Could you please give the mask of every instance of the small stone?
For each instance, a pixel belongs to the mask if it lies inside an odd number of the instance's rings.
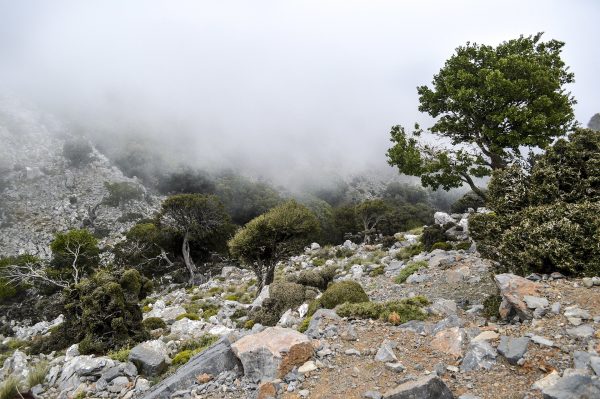
[[[375,357],[376,362],[377,361],[386,363],[387,362],[393,362],[398,360],[395,355],[393,349],[393,344],[386,340],[381,345]]]
[[[349,356],[361,356],[361,352],[355,349],[351,348],[352,349],[347,349],[344,353]]]
[[[422,377],[414,381],[408,381],[385,393],[384,398],[389,399],[429,398],[442,399],[452,399],[453,395],[449,388],[446,385],[439,377],[434,374],[430,374],[430,375]]]
[[[349,323],[346,329],[340,336],[343,340],[350,341],[356,341],[358,338],[353,325]]]
[[[371,391],[367,391],[364,393],[363,394],[363,398],[370,399],[382,399],[382,394],[376,391]]]
[[[566,330],[569,335],[573,337],[580,338],[588,338],[593,336],[594,334],[594,328],[590,325],[587,324],[577,327],[569,329]]]
[[[551,308],[551,312],[555,314],[559,314],[561,309],[561,304],[558,302],[556,302],[552,304]]]
[[[544,308],[548,307],[549,303],[547,299],[542,297],[533,296],[527,295],[526,294],[523,298],[528,308],[531,309]]]
[[[387,368],[392,371],[399,373],[404,371],[406,369],[405,368],[402,363],[398,362],[387,362],[389,363],[385,363],[386,368]]]
[[[540,336],[535,335],[531,336],[531,341],[540,345],[545,346],[553,347],[554,346],[554,342],[553,341],[541,336]]]
[[[554,385],[560,378],[560,374],[556,371],[552,371],[552,372],[541,379],[536,381],[532,386],[532,389],[542,390],[548,387]]]
[[[571,325],[578,326],[582,324],[583,322],[581,318],[573,317],[568,317],[567,319]]]
[[[568,318],[577,318],[587,320],[591,318],[590,313],[586,310],[580,308],[576,306],[570,306],[566,308],[565,309],[564,316]]]
[[[495,340],[499,338],[499,334],[493,331],[484,331],[475,337],[471,342],[486,341]]]
[[[502,336],[498,348],[498,352],[506,358],[510,364],[516,364],[524,355],[526,353],[530,338],[526,337],[514,338],[506,336]]]
[[[299,396],[303,398],[308,398],[310,393],[308,389],[303,389],[298,392]]]
[[[582,283],[584,287],[588,288],[592,288],[594,284],[593,280],[591,278],[587,277],[586,277],[582,279]]]
[[[308,361],[298,368],[298,372],[302,374],[305,374],[318,369],[314,361]]]

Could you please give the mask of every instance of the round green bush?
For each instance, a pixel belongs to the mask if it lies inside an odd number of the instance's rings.
[[[144,327],[148,330],[165,329],[167,326],[163,319],[162,319],[158,317],[151,317],[144,319],[142,323]]]
[[[323,308],[332,309],[336,307],[336,306],[347,302],[352,303],[368,302],[369,298],[360,284],[354,281],[348,280],[332,283],[323,294],[319,300]]]

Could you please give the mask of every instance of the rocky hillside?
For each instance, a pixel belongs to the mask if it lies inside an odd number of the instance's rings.
[[[105,183],[129,183],[138,187],[141,193],[146,191],[137,180],[128,178],[108,161],[106,157],[91,146],[88,161],[76,166],[64,156],[64,144],[80,139],[73,136],[68,129],[51,116],[41,113],[10,98],[0,98],[0,204],[0,255],[9,256],[28,253],[42,257],[50,256],[48,245],[56,232],[61,232],[74,228],[88,227],[106,244],[113,242],[137,220],[151,215],[161,202],[155,196],[145,193],[142,197],[128,201],[120,206],[111,206],[101,203],[108,193]]]
[[[279,264],[276,282],[257,295],[253,273],[233,266],[223,268],[221,275],[202,285],[189,288],[169,289],[155,294],[144,303],[144,322],[152,331],[153,339],[105,357],[79,354],[76,344],[65,352],[29,356],[18,349],[4,361],[0,376],[16,375],[32,381],[34,397],[43,398],[312,398],[557,398],[600,398],[600,311],[600,278],[568,279],[558,273],[520,277],[510,274],[494,274],[494,264],[481,258],[472,244],[425,251],[418,245],[419,231],[396,234],[397,242],[388,250],[379,245],[359,245],[348,241],[339,246],[322,248],[316,243],[297,256]],[[314,309],[314,300],[286,310],[274,328],[252,323],[250,315],[277,297],[275,285],[315,277],[328,268],[335,270],[334,283],[316,298],[323,304],[335,285],[360,283],[368,297],[333,308]],[[61,319],[32,326],[15,326],[16,337],[3,339],[3,345],[15,348],[37,335],[44,334]],[[436,222],[448,227],[450,223],[466,227],[466,215],[436,214]]]

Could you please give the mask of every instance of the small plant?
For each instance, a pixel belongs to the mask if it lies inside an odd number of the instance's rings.
[[[45,377],[49,369],[47,361],[41,361],[36,364],[33,368],[29,370],[29,373],[27,377],[27,386],[30,388],[35,386],[44,382]]]
[[[321,306],[328,309],[332,309],[341,304],[348,302],[352,303],[365,302],[369,301],[368,297],[361,285],[354,281],[348,280],[332,283],[319,299]]]
[[[472,242],[464,241],[466,242],[461,242],[457,243],[454,245],[454,249],[459,250],[469,250],[472,244],[470,243]]]
[[[421,243],[417,243],[407,247],[402,248],[396,255],[396,259],[399,260],[407,260],[420,253],[423,252],[423,247]]]
[[[382,265],[379,266],[370,271],[369,275],[372,277],[374,277],[382,275],[385,273],[385,267]]]
[[[361,319],[378,319],[385,320],[396,325],[404,323],[411,320],[425,320],[426,314],[422,308],[430,303],[425,297],[418,296],[413,298],[384,302],[385,303],[378,302],[346,303],[336,308],[336,313],[342,317],[347,317]]]
[[[338,249],[337,248],[335,255],[336,258],[341,259],[349,257],[353,255],[354,255],[354,251],[348,248],[343,247]]]
[[[214,296],[216,294],[221,294],[223,292],[223,288],[216,286],[218,287],[211,287],[208,291],[208,293],[213,295]]]
[[[243,328],[246,329],[252,329],[255,324],[255,321],[253,320],[247,320],[244,324]]]
[[[423,233],[424,229],[424,227],[422,226],[418,227],[417,227],[410,230],[409,231],[408,233],[414,235],[419,235]]]
[[[20,381],[16,377],[11,375],[7,378],[4,382],[0,383],[0,399],[13,399],[19,397],[20,389]]]
[[[179,352],[173,357],[172,361],[172,365],[177,366],[183,365],[184,364],[188,362],[189,360],[193,355],[193,351],[191,350],[184,350]]]
[[[129,354],[131,350],[128,346],[119,350],[113,351],[111,351],[106,355],[113,360],[121,362],[127,362],[129,357]]]
[[[388,317],[388,322],[393,325],[397,325],[401,324],[401,319],[398,313],[394,312],[392,312]]]
[[[308,328],[312,319],[313,318],[308,316],[304,318],[304,319],[299,325],[297,330],[302,333],[306,332],[306,331]]]
[[[325,265],[326,260],[321,258],[315,258],[312,260],[312,264],[316,267],[319,267]]]
[[[408,264],[405,268],[401,270],[397,277],[394,280],[396,284],[401,284],[405,282],[409,276],[421,269],[427,267],[428,263],[424,261],[419,261],[417,262],[413,262]]]
[[[225,300],[234,301],[239,301],[240,297],[240,295],[236,293],[228,295],[227,294],[224,298]]]
[[[442,249],[440,250],[448,251],[453,249],[452,245],[446,242],[436,242],[431,246],[431,250]]]
[[[199,320],[200,318],[200,316],[198,314],[194,313],[185,313],[176,317],[176,320],[181,320],[184,318],[186,318],[190,320]]]
[[[144,319],[142,323],[144,327],[148,330],[165,329],[167,326],[163,319],[162,319],[158,317],[151,317]]]
[[[484,300],[483,304],[484,308],[483,310],[483,314],[487,319],[494,317],[499,318],[500,316],[499,311],[500,305],[502,301],[502,297],[499,295],[491,295]]]

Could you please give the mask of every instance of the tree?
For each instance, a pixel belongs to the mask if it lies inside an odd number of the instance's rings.
[[[301,250],[319,233],[319,222],[312,212],[295,201],[291,200],[272,209],[266,213],[255,218],[238,231],[228,244],[231,254],[253,270],[258,280],[258,293],[264,286],[273,283],[275,267],[277,262]]]
[[[588,123],[587,127],[590,129],[598,131],[600,131],[600,113],[596,113],[590,120]]]
[[[142,187],[134,183],[126,182],[116,182],[112,183],[107,181],[103,183],[109,194],[103,198],[102,203],[112,207],[121,207],[130,201],[142,199],[144,194]]]
[[[420,103],[419,110],[438,119],[428,131],[439,138],[435,144],[421,140],[422,131],[417,124],[412,135],[406,133],[402,126],[394,126],[391,131],[391,141],[395,144],[387,151],[388,163],[407,175],[420,176],[423,185],[447,190],[467,184],[480,197],[485,198],[485,194],[475,183],[474,178],[490,176],[492,172],[522,160],[522,149],[544,148],[576,126],[573,109],[576,100],[562,86],[574,82],[574,74],[569,72],[560,56],[564,43],[556,40],[541,42],[542,33],[533,36],[521,37],[502,43],[496,47],[467,42],[465,46],[458,47],[432,81],[433,87],[421,86],[417,88]]]
[[[543,273],[559,271],[565,274],[594,276],[600,274],[600,217],[600,132],[589,129],[578,129],[565,139],[558,139],[545,153],[535,156],[531,171],[526,172],[518,164],[494,172],[488,188],[489,197],[488,206],[493,212],[485,214],[474,214],[469,219],[469,233],[476,241],[479,252],[484,256],[498,261],[511,272],[526,275],[532,272]]]
[[[390,207],[381,199],[365,200],[355,207],[356,216],[361,225],[363,230],[362,232],[364,236],[364,242],[366,243],[370,242],[370,235],[375,232],[377,225],[386,218],[387,214],[390,210]]]
[[[98,266],[100,260],[99,255],[98,241],[87,229],[69,230],[64,233],[57,233],[50,246],[52,253],[51,265],[53,270],[50,274],[54,274],[57,278],[66,280],[68,284],[72,283],[77,284],[81,278],[90,273]]]
[[[229,231],[230,219],[219,199],[213,195],[191,194],[179,194],[167,198],[162,204],[161,210],[158,215],[159,228],[163,228],[181,236],[182,242],[181,251],[185,265],[190,275],[190,283],[193,282],[196,268],[190,252],[190,241],[209,241],[215,236],[220,235],[225,231]]]

